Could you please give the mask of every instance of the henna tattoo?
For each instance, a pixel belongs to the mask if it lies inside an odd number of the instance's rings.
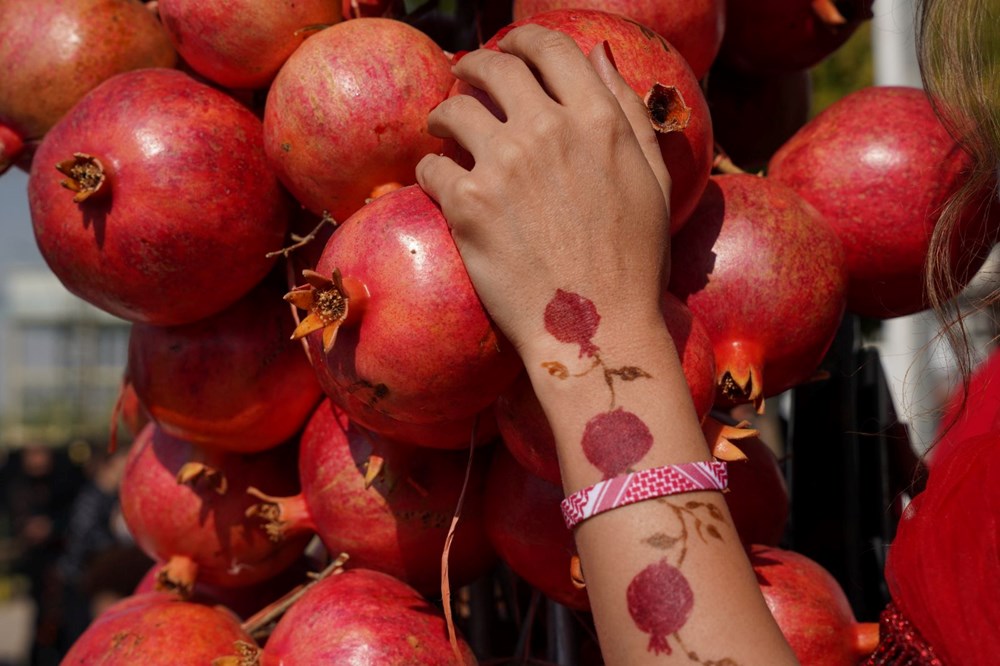
[[[665,558],[648,566],[633,578],[627,589],[627,600],[629,612],[639,629],[650,634],[650,641],[647,649],[655,654],[672,654],[672,649],[666,638],[684,626],[692,611],[694,603],[694,595],[689,583],[679,569],[671,564]]]
[[[583,451],[589,462],[601,471],[605,479],[609,479],[625,472],[642,459],[652,447],[653,437],[645,423],[636,415],[621,408],[612,411],[600,413],[590,419],[585,426],[582,442]]]
[[[646,424],[636,414],[616,406],[615,381],[630,382],[652,376],[637,366],[609,367],[603,359],[594,340],[601,318],[594,303],[581,295],[559,289],[545,308],[544,324],[547,331],[560,342],[579,345],[578,359],[593,358],[589,367],[574,373],[562,361],[546,361],[541,364],[553,378],[561,380],[585,376],[597,368],[601,370],[611,398],[610,410],[594,415],[585,425],[581,443],[586,458],[607,479],[628,471],[648,453],[653,443],[653,436]],[[628,610],[637,627],[650,635],[648,650],[655,654],[673,654],[668,638],[672,635],[689,660],[708,666],[737,666],[731,659],[705,662],[683,644],[678,631],[687,623],[694,606],[694,592],[680,568],[685,560],[692,532],[706,544],[711,539],[724,540],[715,521],[724,523],[724,515],[713,503],[693,501],[679,504],[660,498],[673,512],[681,526],[678,535],[660,531],[644,539],[643,543],[664,553],[662,559],[646,567],[633,578],[626,591]]]

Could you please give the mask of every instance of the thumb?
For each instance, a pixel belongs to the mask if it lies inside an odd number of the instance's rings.
[[[609,42],[605,40],[594,47],[588,57],[596,72],[615,97],[623,110],[641,147],[642,151],[660,186],[665,200],[669,205],[670,195],[671,179],[663,160],[648,109],[641,99],[622,77],[615,66]]]

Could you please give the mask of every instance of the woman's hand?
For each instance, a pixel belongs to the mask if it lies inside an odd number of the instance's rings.
[[[496,322],[520,350],[545,336],[541,313],[558,288],[586,294],[607,313],[619,308],[631,317],[659,318],[660,293],[667,277],[670,180],[643,102],[619,75],[600,44],[587,58],[569,36],[531,24],[515,29],[498,42],[502,52],[482,49],[465,55],[453,68],[458,78],[486,92],[507,119],[502,122],[474,97],[460,94],[441,103],[428,117],[431,133],[457,141],[476,161],[470,172],[442,155],[428,155],[416,166],[417,181],[441,206],[477,292]]]

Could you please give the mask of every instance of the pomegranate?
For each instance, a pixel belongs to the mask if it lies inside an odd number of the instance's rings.
[[[929,243],[941,209],[966,179],[973,160],[942,126],[923,90],[897,87],[869,87],[840,99],[795,134],[771,159],[768,176],[794,189],[824,215],[843,242],[848,272],[847,309],[866,316],[884,318],[909,314],[927,308],[923,278]],[[992,184],[966,212],[954,239],[951,264],[954,277],[964,285],[981,265],[996,235],[985,230],[1000,228],[1000,211],[994,205],[989,219],[983,214],[993,193]]]
[[[704,78],[717,54],[721,43],[725,21],[726,2],[720,0],[514,0],[513,10],[514,20],[520,20],[542,12],[569,8],[601,10],[626,16],[647,27],[663,37],[680,52],[698,79]]]
[[[309,590],[279,621],[257,661],[239,662],[254,666],[287,666],[311,664],[377,664],[381,666],[438,666],[442,664],[475,664],[476,660],[465,641],[458,637],[459,659],[447,639],[445,620],[440,611],[422,598],[419,593],[398,580],[379,572],[356,568],[322,580]]]
[[[294,290],[286,298],[309,313],[297,330],[296,336],[307,336],[311,356],[323,389],[362,425],[375,430],[380,426],[342,397],[349,394],[391,419],[411,423],[431,424],[468,418],[491,405],[497,395],[513,381],[522,366],[518,356],[489,320],[470,281],[445,220],[437,206],[419,187],[410,186],[379,197],[345,222],[331,238],[306,288]]]
[[[812,560],[796,552],[755,544],[750,551],[750,559],[766,602],[780,629],[801,663],[813,666],[844,666],[856,664],[874,651],[878,641],[878,623],[857,623],[847,599],[838,582],[822,567]]]
[[[719,60],[735,66],[744,71],[799,70],[808,68],[818,63],[842,45],[864,21],[871,18],[873,0],[728,0],[725,30]]]
[[[522,376],[498,397],[495,407],[496,420],[505,444],[517,461],[531,472],[558,486],[562,485],[554,439],[546,417],[526,375]],[[715,399],[715,364],[712,343],[704,327],[678,299],[668,292],[663,292],[662,305],[665,322],[678,352],[698,417],[702,419],[710,411]],[[590,338],[594,333],[589,329],[586,335],[578,335],[581,342],[581,354],[591,346]],[[576,313],[568,320],[576,322],[589,321]]]
[[[275,576],[255,584],[238,587],[222,587],[196,582],[191,591],[191,595],[188,601],[210,606],[222,605],[242,618],[246,619],[281,598],[299,585],[310,582],[309,574],[323,568],[305,557],[301,557],[294,564]],[[134,595],[155,592],[160,571],[165,563],[161,562],[153,565],[137,586]],[[178,598],[181,598],[177,591],[165,590]]]
[[[514,572],[554,601],[578,610],[589,610],[589,599],[585,590],[573,582],[573,567],[576,550],[573,534],[566,526],[561,513],[560,503],[564,497],[562,488],[532,474],[522,467],[504,447],[497,447],[488,473],[486,489],[485,522],[488,536],[498,554]]]
[[[236,616],[225,610],[182,601],[171,595],[153,592],[126,598],[116,603],[99,616],[76,641],[60,663],[64,666],[94,664],[105,666],[133,666],[137,664],[162,665],[173,664],[209,664],[217,657],[231,652],[236,641],[253,645],[253,639],[242,629]]]
[[[485,44],[485,48],[497,49],[497,41],[513,28],[528,23],[563,32],[572,37],[585,54],[603,41],[607,41],[617,68],[633,90],[646,102],[654,126],[658,131],[659,145],[672,179],[670,206],[671,212],[671,233],[677,233],[687,220],[696,205],[708,179],[713,159],[713,135],[708,107],[696,77],[687,63],[667,41],[644,26],[624,17],[596,10],[566,9],[535,14],[515,22],[500,31]],[[477,94],[475,90],[463,83],[458,83],[454,93]]]
[[[729,405],[750,402],[762,410],[765,397],[775,395],[811,377],[833,339],[843,312],[846,280],[842,247],[836,235],[814,208],[788,188],[771,180],[750,175],[713,176],[689,225],[672,242],[672,269],[669,290],[681,298],[706,328],[715,347],[718,405]]]
[[[131,332],[129,351],[129,372],[140,401],[159,426],[169,435],[205,447],[250,453],[275,446],[294,436],[307,421],[322,393],[307,358],[300,346],[288,341],[296,324],[281,297],[284,292],[283,282],[273,275],[237,303],[218,314],[189,324],[167,328],[135,323]]]
[[[707,95],[716,143],[735,164],[747,171],[759,171],[764,169],[772,155],[809,119],[812,88],[809,70],[799,70],[758,73],[746,73],[718,63],[713,67],[708,80]]]
[[[340,20],[340,10],[330,0],[300,0],[283,3],[258,2],[251,0],[158,0],[159,14],[177,50],[191,68],[203,76],[226,87],[242,89],[266,87],[290,55],[313,33]]]
[[[150,69],[121,74],[96,87],[51,130],[37,152],[29,183],[29,200],[37,245],[52,270],[70,291],[112,314],[136,322],[164,325],[189,323],[219,311],[232,304],[263,279],[275,261],[264,256],[281,245],[287,223],[287,198],[267,166],[260,142],[261,124],[250,112],[229,97],[174,70]]]
[[[997,520],[1000,515],[1000,488],[995,481],[1000,473],[997,432],[994,428],[989,433],[962,440],[951,454],[936,460],[930,470],[926,488],[908,505],[898,526],[896,536],[889,549],[885,573],[893,603],[940,658],[940,663],[985,666],[994,662],[1000,648],[1000,638],[995,629],[1000,618],[996,597],[1000,584],[1000,570],[997,566],[998,540]]]
[[[446,97],[453,81],[447,56],[429,37],[400,21],[378,18],[359,18],[338,24],[313,35],[290,57],[270,88],[264,114],[265,150],[273,168],[297,200],[317,215],[327,211],[341,223],[362,206],[376,188],[387,183],[414,184],[414,167],[425,154],[442,152],[443,142],[427,133],[426,115]]]
[[[746,460],[730,462],[727,467],[729,476],[728,492],[723,495],[731,515],[734,526],[743,544],[778,545],[784,535],[789,515],[789,495],[787,486],[775,455],[757,436],[738,439],[737,445],[746,456]]]
[[[251,485],[276,494],[292,494],[298,491],[294,448],[283,447],[255,455],[221,453],[210,456],[198,452],[188,443],[171,437],[152,424],[142,431],[130,450],[120,490],[123,516],[138,545],[152,558],[166,562],[158,575],[159,586],[189,594],[195,581],[227,587],[236,587],[260,582],[277,574],[295,561],[304,549],[307,539],[298,537],[276,545],[255,528],[255,521],[244,514],[255,500],[244,491]],[[225,476],[226,491],[212,484],[219,479],[218,473]],[[211,466],[191,462],[196,457],[204,457]]]
[[[326,400],[316,411],[302,436],[299,467],[302,493],[289,497],[276,497],[253,491],[259,502],[252,511],[263,518],[265,531],[277,542],[304,533],[316,532],[330,552],[347,552],[350,556],[349,565],[385,571],[430,595],[440,589],[442,552],[465,476],[467,453],[426,451],[382,439],[351,426],[344,412]],[[483,484],[487,465],[485,455],[479,453],[449,556],[449,569],[454,586],[470,582],[489,570],[495,559],[482,525]]]
[[[89,91],[108,78],[125,71],[154,67],[174,67],[176,55],[165,32],[155,16],[136,0],[8,0],[0,4],[0,101],[0,174],[16,161],[22,148],[27,144],[29,153],[51,127]]]

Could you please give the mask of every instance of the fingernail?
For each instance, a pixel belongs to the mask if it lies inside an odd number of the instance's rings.
[[[605,54],[613,67],[618,71],[618,69],[610,44],[608,40],[603,40],[602,44]]]

